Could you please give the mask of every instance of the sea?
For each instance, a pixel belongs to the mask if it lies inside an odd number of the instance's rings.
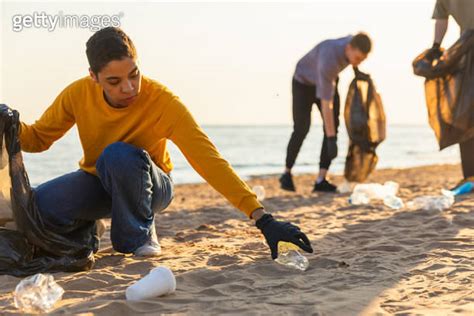
[[[211,126],[205,125],[201,126],[222,155],[243,179],[259,176],[277,175],[283,172],[287,146],[292,130],[292,126]],[[379,158],[377,168],[406,168],[425,165],[440,164],[452,164],[460,162],[459,151],[459,146],[455,145],[440,151],[433,132],[428,125],[393,125],[387,127],[387,139],[379,145],[376,151]],[[78,162],[82,156],[82,150],[77,131],[74,127],[48,150],[41,153],[24,153],[24,163],[33,188],[47,181],[78,169]],[[317,174],[319,167],[319,158],[323,134],[322,125],[313,125],[304,142],[293,170],[294,174],[309,173]],[[175,184],[196,183],[205,181],[195,172],[175,145],[169,140],[168,145],[174,168],[172,175]],[[339,154],[332,164],[329,173],[342,175],[348,148],[348,136],[343,125],[339,132],[338,139]]]

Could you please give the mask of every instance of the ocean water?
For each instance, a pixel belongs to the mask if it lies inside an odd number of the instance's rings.
[[[231,164],[239,175],[245,179],[254,176],[278,174],[283,171],[288,141],[292,130],[291,126],[203,126],[203,128],[220,152]],[[459,163],[459,146],[452,146],[440,152],[433,131],[426,125],[419,126],[389,126],[387,132],[387,138],[377,149],[379,160],[377,168],[404,168],[425,165],[451,163]],[[24,154],[25,165],[32,185],[36,186],[44,182],[61,175],[78,169],[78,162],[82,155],[82,149],[77,134],[77,130],[74,128],[54,144],[49,150],[42,153]],[[322,125],[313,125],[302,147],[293,171],[297,173],[317,173],[319,164],[319,157],[322,140]],[[195,183],[204,181],[190,166],[184,157],[173,143],[169,141],[169,149],[175,168],[172,173],[175,183]],[[348,147],[348,139],[345,127],[341,125],[338,138],[339,154],[330,168],[330,172],[334,174],[342,174]]]

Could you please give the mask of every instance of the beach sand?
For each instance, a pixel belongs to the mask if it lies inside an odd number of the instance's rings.
[[[267,198],[262,202],[277,218],[290,221],[300,226],[312,242],[315,254],[308,254],[309,268],[304,272],[289,269],[274,263],[260,233],[245,216],[232,207],[207,184],[176,186],[174,201],[168,209],[156,216],[156,225],[163,251],[161,257],[150,259],[140,259],[114,252],[109,239],[109,229],[105,233],[95,267],[90,271],[78,273],[55,273],[54,277],[66,292],[54,311],[59,314],[129,315],[134,314],[194,315],[219,314],[248,315],[266,314],[281,315],[406,315],[413,314],[436,315],[459,314],[474,315],[473,273],[474,267],[474,199],[472,194],[459,197],[452,208],[443,212],[416,210],[391,210],[379,202],[365,206],[353,206],[348,203],[348,194],[311,194],[314,175],[302,175],[295,178],[297,194],[279,190],[278,177],[274,176],[249,180],[249,186],[264,185]],[[460,168],[457,164],[396,170],[392,169],[377,171],[369,178],[369,182],[397,181],[400,185],[400,196],[405,202],[417,196],[439,194],[441,188],[450,188],[461,178]],[[167,266],[175,272],[178,290],[172,295],[143,301],[129,302],[125,300],[124,290],[154,267],[161,265]],[[20,313],[14,306],[12,292],[20,279],[9,276],[0,276],[0,314]],[[331,177],[336,184],[342,182],[342,177]]]

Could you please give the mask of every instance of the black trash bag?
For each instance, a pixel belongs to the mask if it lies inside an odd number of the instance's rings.
[[[364,182],[370,174],[375,168],[378,161],[378,157],[375,151],[376,146],[364,147],[350,141],[348,153],[346,159],[344,174],[346,180],[350,182]]]
[[[16,276],[25,276],[42,272],[73,271],[81,271],[91,269],[94,263],[94,254],[98,249],[98,238],[95,225],[73,227],[52,229],[45,226],[43,220],[35,202],[35,195],[30,185],[23,161],[18,133],[19,129],[19,113],[13,110],[13,118],[12,122],[4,118],[0,118],[0,146],[1,150],[0,157],[8,157],[8,164],[0,163],[1,169],[9,168],[9,183],[12,216],[17,230],[11,230],[0,227],[0,274],[8,274]]]
[[[415,74],[426,78],[425,85],[425,94],[430,126],[433,130],[439,143],[440,150],[457,143],[461,143],[468,140],[474,136],[474,30],[469,30],[462,35],[450,48],[446,50],[440,59],[432,60],[427,57],[428,50],[417,56],[413,62],[413,69]]]
[[[344,115],[346,126],[350,140],[348,153],[346,159],[344,175],[348,182],[364,182],[370,174],[375,168],[378,161],[375,149],[386,138],[386,122],[384,110],[380,95],[377,92],[372,80],[369,75],[361,72],[356,68],[354,68],[355,76],[349,87],[346,100]]]

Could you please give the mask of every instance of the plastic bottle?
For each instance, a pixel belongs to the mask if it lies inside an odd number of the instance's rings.
[[[404,207],[404,204],[402,200],[398,197],[393,195],[389,195],[384,198],[384,205],[385,205],[393,209],[399,209]]]
[[[379,200],[383,200],[385,205],[390,207],[394,209],[398,209],[403,207],[404,205],[402,200],[396,196],[398,191],[399,187],[398,183],[392,181],[388,181],[383,185],[375,183],[365,184],[360,184],[356,185],[351,196],[349,200],[350,204],[359,205],[369,204],[372,199]]]
[[[295,245],[291,243],[287,242],[281,242],[281,240],[278,244],[278,257],[274,260],[278,263],[286,266],[304,271],[308,268],[309,264],[308,259],[299,252],[299,248]]]
[[[453,205],[454,201],[454,195],[442,195],[438,196],[426,196],[418,197],[408,203],[408,207],[414,209],[432,210],[441,211],[449,208]]]
[[[393,181],[388,181],[384,183],[383,190],[384,190],[382,194],[382,195],[387,196],[389,195],[396,196],[398,192],[399,188],[399,184]]]
[[[349,181],[344,181],[344,182],[340,184],[337,188],[337,191],[340,193],[345,194],[343,193],[348,193],[352,192],[352,187],[353,187],[352,183],[348,182]]]
[[[61,299],[64,292],[63,288],[56,283],[52,275],[48,274],[36,274],[23,280],[16,286],[14,294],[14,300],[15,306],[25,313],[34,313],[38,312],[42,313],[50,311],[53,307],[55,303]]]
[[[265,190],[263,186],[259,185],[255,186],[252,189],[256,195],[258,200],[261,201],[263,201],[265,198]]]
[[[349,199],[349,203],[350,203],[354,205],[362,205],[369,204],[370,202],[370,198],[365,193],[361,192],[356,192],[352,193]]]

